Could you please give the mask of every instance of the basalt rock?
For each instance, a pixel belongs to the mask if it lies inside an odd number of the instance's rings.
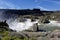
[[[8,23],[7,25],[6,20],[3,22],[4,21],[0,22],[0,31],[12,31],[12,29],[10,29]]]

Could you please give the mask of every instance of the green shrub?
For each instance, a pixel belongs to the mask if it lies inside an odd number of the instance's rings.
[[[10,40],[10,37],[8,36],[6,36],[1,39],[3,40]]]
[[[10,31],[9,33],[9,31],[5,31],[3,34],[3,36],[9,36]]]

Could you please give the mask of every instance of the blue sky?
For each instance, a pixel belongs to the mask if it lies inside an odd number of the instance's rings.
[[[0,9],[27,9],[40,8],[42,10],[60,10],[60,0],[0,0]]]

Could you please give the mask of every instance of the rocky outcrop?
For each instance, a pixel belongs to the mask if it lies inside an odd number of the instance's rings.
[[[33,32],[37,32],[38,30],[38,23],[37,23],[35,24],[34,24],[33,28]]]
[[[6,23],[6,20],[3,22],[4,21],[0,22],[0,31],[14,31],[8,27],[10,26]]]

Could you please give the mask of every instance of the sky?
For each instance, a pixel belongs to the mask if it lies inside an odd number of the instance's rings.
[[[42,10],[60,10],[60,0],[0,0],[0,9],[29,9],[38,8]]]

